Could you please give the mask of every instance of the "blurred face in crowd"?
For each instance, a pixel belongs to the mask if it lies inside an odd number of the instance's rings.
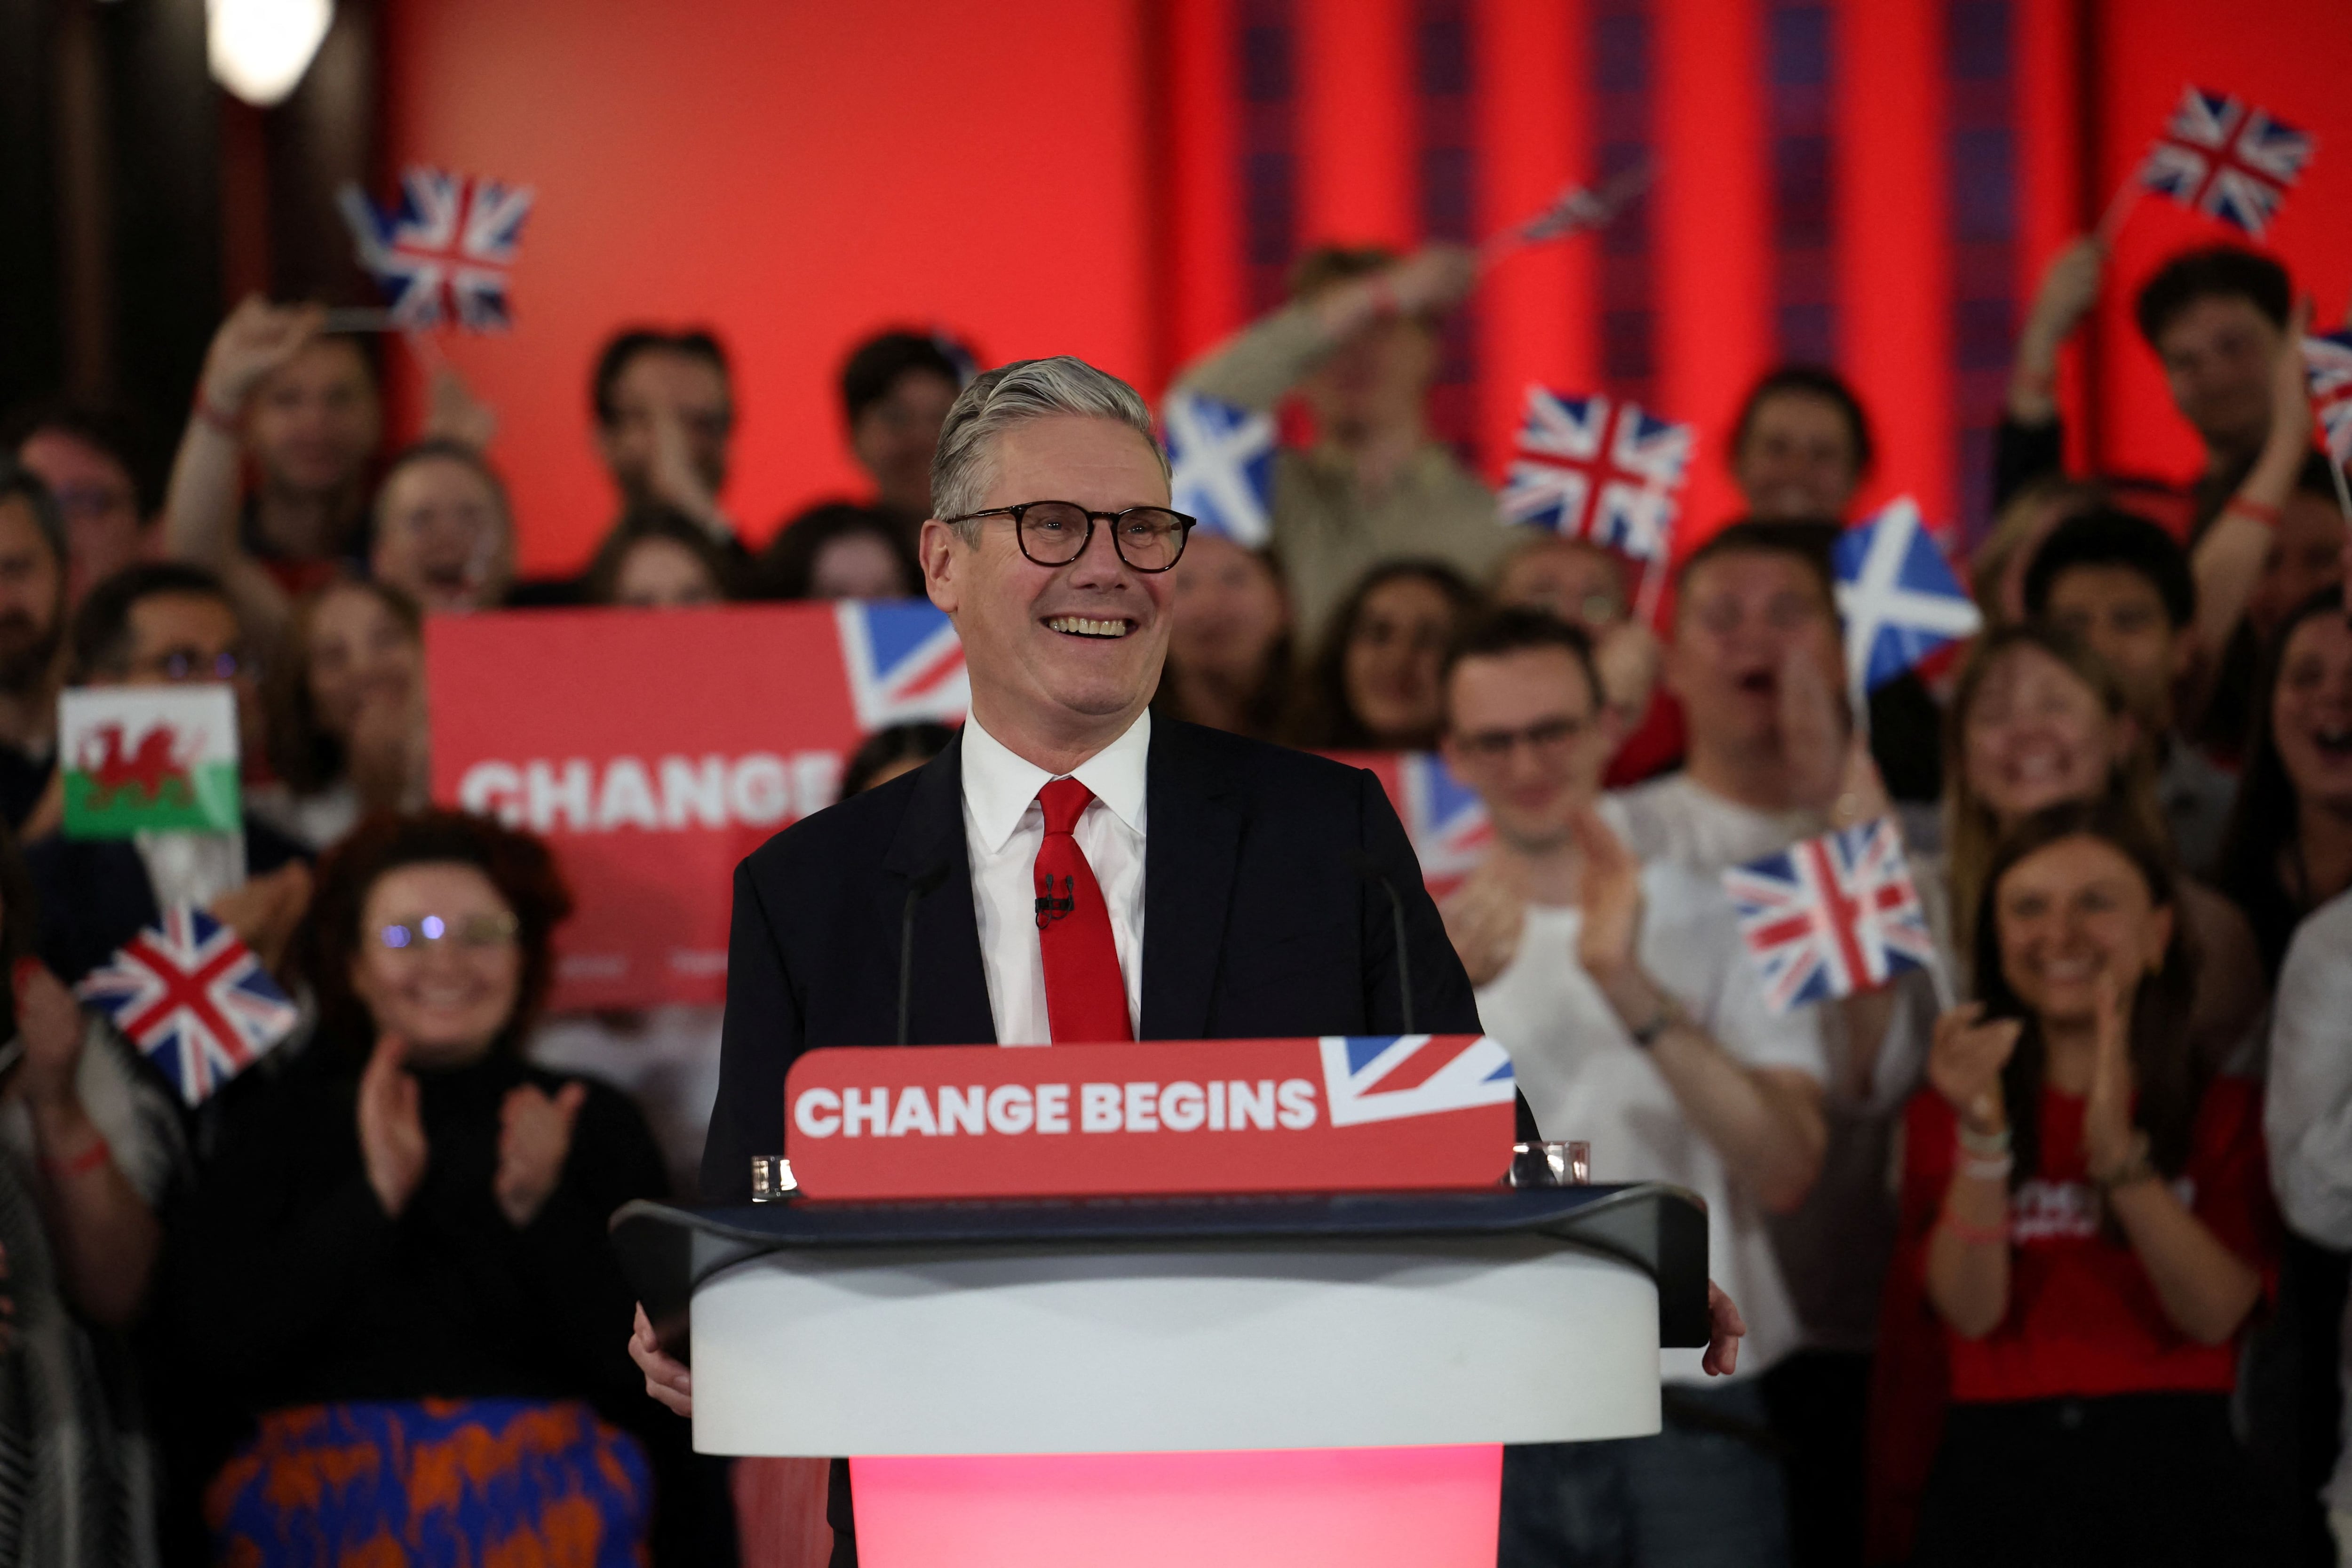
[[[2036,646],[2022,645],[2007,649],[1985,673],[1961,721],[1963,765],[1969,792],[2004,826],[2056,803],[2096,799],[2137,739],[2135,726],[2110,714],[2095,691],[2064,663]]]
[[[2341,581],[2347,529],[2336,503],[2298,489],[2283,503],[2263,571],[2247,600],[2246,617],[2257,637],[2267,644],[2301,604],[2320,590]]]
[[[1843,519],[1860,479],[1860,457],[1847,416],[1837,403],[1808,392],[1790,390],[1772,394],[1757,405],[1738,451],[1734,456],[1733,475],[1752,517],[1761,520]]]
[[[953,381],[932,371],[912,368],[897,376],[883,397],[862,409],[849,433],[853,456],[875,480],[880,501],[911,516],[927,515],[930,510],[929,482],[932,461],[943,422],[960,390]]]
[[[1627,612],[1623,569],[1611,552],[1584,541],[1546,535],[1521,546],[1508,557],[1497,579],[1493,598],[1499,606],[1541,609],[1596,635],[1623,619]]]
[[[1435,329],[1415,317],[1393,315],[1378,319],[1334,349],[1298,385],[1298,393],[1313,416],[1319,439],[1349,445],[1372,433],[1416,425],[1421,419],[1424,396],[1439,363],[1439,343]]]
[[[2270,416],[2269,377],[2281,331],[2250,300],[2238,295],[2200,297],[2178,311],[2157,336],[2156,347],[2174,404],[2210,447],[2227,453],[2245,453],[2260,446],[2267,435]]]
[[[703,560],[685,545],[673,539],[656,536],[640,539],[629,547],[614,576],[614,604],[625,606],[649,608],[689,607],[720,602],[722,595]]]
[[[381,1034],[398,1035],[407,1043],[413,1059],[427,1067],[454,1067],[481,1058],[513,1015],[520,1001],[522,966],[511,908],[482,870],[462,862],[427,862],[395,867],[378,877],[362,903],[362,927],[350,980]]]
[[[1139,573],[1118,557],[1108,527],[1097,521],[1079,557],[1061,566],[1042,566],[1024,556],[1012,518],[993,515],[962,526],[972,537],[936,520],[924,526],[922,556],[929,597],[953,619],[965,651],[976,716],[1003,739],[1007,726],[1068,744],[1108,743],[1140,712],[1158,684],[1170,635],[1171,572]],[[1052,415],[1022,422],[997,437],[986,457],[992,480],[975,510],[1055,499],[1103,512],[1169,504],[1169,487],[1154,448],[1143,435],[1117,419]]]
[[[2271,709],[2272,734],[2283,765],[2301,802],[2340,813],[2352,812],[2352,627],[2341,615],[2319,614],[2305,617],[2289,635]]]
[[[1598,702],[1581,663],[1566,648],[1544,647],[1460,659],[1452,672],[1446,693],[1447,727],[1443,747],[1448,767],[1480,795],[1497,834],[1514,848],[1529,854],[1556,849],[1567,841],[1572,812],[1594,800],[1616,738],[1614,717]]]
[[[659,419],[665,411],[675,412],[682,429],[691,466],[706,489],[714,494],[723,487],[728,468],[728,445],[734,416],[727,380],[719,367],[704,358],[664,348],[648,348],[628,358],[612,387],[613,419],[597,431],[600,452],[617,486],[633,503],[653,500],[652,477]]]
[[[1343,676],[1348,705],[1381,747],[1425,747],[1440,731],[1444,707],[1439,678],[1444,651],[1456,628],[1454,601],[1437,584],[1417,574],[1403,574],[1383,582],[1364,596],[1344,651]]]
[[[327,733],[350,738],[362,709],[373,702],[405,708],[414,699],[422,680],[422,648],[412,631],[376,593],[358,584],[340,584],[324,591],[309,614],[305,640],[308,660],[305,675],[314,712]]]
[[[2170,728],[2175,684],[2184,675],[2195,647],[2191,640],[2171,624],[2157,584],[2129,567],[2114,564],[2084,564],[2067,568],[2052,583],[2045,605],[2047,619],[2096,653],[2118,677],[2134,709],[2151,737]]]
[[[1276,647],[1289,626],[1288,601],[1270,563],[1262,555],[1221,534],[1199,531],[1192,535],[1172,577],[1171,655],[1175,665],[1189,674],[1219,680],[1237,688],[1252,685],[1264,676]]]
[[[1992,895],[2002,974],[2020,1000],[2047,1025],[2084,1026],[2097,1019],[2097,979],[2111,975],[2126,1002],[2141,979],[2161,963],[2172,932],[2173,910],[2157,902],[2134,861],[2102,838],[2080,834],[2053,842],[2019,860],[2002,876]]]
[[[1693,750],[1714,744],[1748,751],[1778,744],[1784,667],[1793,658],[1811,660],[1830,691],[1843,690],[1844,679],[1837,622],[1825,584],[1804,563],[1778,552],[1739,551],[1707,558],[1683,575],[1665,664],[1665,683],[1685,707]]]
[[[250,405],[247,442],[268,487],[297,495],[323,497],[358,486],[381,436],[380,405],[373,376],[360,349],[347,339],[326,337],[313,339],[264,379]]]
[[[90,684],[133,686],[227,681],[235,693],[243,753],[248,757],[262,755],[263,707],[257,700],[257,670],[245,655],[241,625],[231,605],[209,594],[168,592],[149,595],[133,603],[127,616],[129,644],[125,657],[113,668],[90,673]]]
[[[112,456],[67,431],[43,428],[26,438],[18,451],[19,461],[48,487],[65,518],[69,555],[68,592],[69,604],[78,604],[89,586],[145,556],[147,534],[131,475]]]
[[[31,505],[19,496],[0,500],[0,690],[15,695],[37,692],[49,677],[62,636],[61,565],[35,518]]]
[[[901,557],[887,542],[873,532],[858,530],[838,535],[821,546],[810,566],[809,597],[816,599],[886,599],[908,596],[914,589],[908,580]]]
[[[455,458],[430,456],[399,465],[379,491],[372,568],[374,578],[404,591],[428,612],[463,612],[492,606],[501,597],[512,574],[512,535],[501,500],[488,480],[472,464]]]

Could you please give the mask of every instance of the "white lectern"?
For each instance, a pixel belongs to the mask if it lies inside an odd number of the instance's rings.
[[[1489,1567],[1495,1556],[1499,1445],[1643,1435],[1659,1429],[1658,1349],[1706,1342],[1706,1218],[1697,1201],[1680,1189],[1649,1185],[1437,1194],[782,1205],[692,1213],[640,1203],[615,1216],[614,1237],[666,1339],[681,1341],[689,1302],[698,1450],[729,1455],[851,1456],[863,1568],[919,1563],[1266,1563]]]

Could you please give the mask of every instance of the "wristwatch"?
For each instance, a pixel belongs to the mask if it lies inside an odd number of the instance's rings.
[[[1655,1008],[1651,1016],[1640,1025],[1628,1026],[1631,1037],[1637,1047],[1648,1050],[1667,1029],[1687,1021],[1679,1003],[1670,995],[1661,992]]]

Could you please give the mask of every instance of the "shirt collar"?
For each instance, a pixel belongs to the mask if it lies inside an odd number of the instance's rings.
[[[983,851],[992,855],[1003,850],[1042,787],[1055,777],[1003,745],[971,716],[964,724],[962,744],[962,793],[967,814]],[[1073,774],[1131,832],[1144,833],[1148,756],[1150,733],[1150,714],[1148,708],[1120,736],[1076,769]]]

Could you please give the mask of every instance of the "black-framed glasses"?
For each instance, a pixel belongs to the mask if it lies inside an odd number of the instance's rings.
[[[257,663],[236,650],[209,654],[194,649],[174,647],[133,663],[132,669],[139,673],[155,675],[171,683],[232,681],[242,676],[258,676]]]
[[[1584,718],[1559,716],[1517,730],[1503,729],[1465,732],[1456,737],[1455,743],[1464,752],[1483,762],[1498,763],[1508,757],[1522,745],[1539,756],[1556,755],[1576,741],[1587,730],[1590,721]]]
[[[1025,558],[1041,566],[1056,567],[1076,561],[1087,547],[1097,521],[1108,521],[1114,550],[1129,568],[1146,574],[1171,570],[1181,557],[1196,518],[1167,508],[1134,507],[1117,511],[1092,511],[1068,501],[1041,500],[966,513],[941,521],[951,525],[993,516],[1009,516],[1014,521],[1018,545]]]

